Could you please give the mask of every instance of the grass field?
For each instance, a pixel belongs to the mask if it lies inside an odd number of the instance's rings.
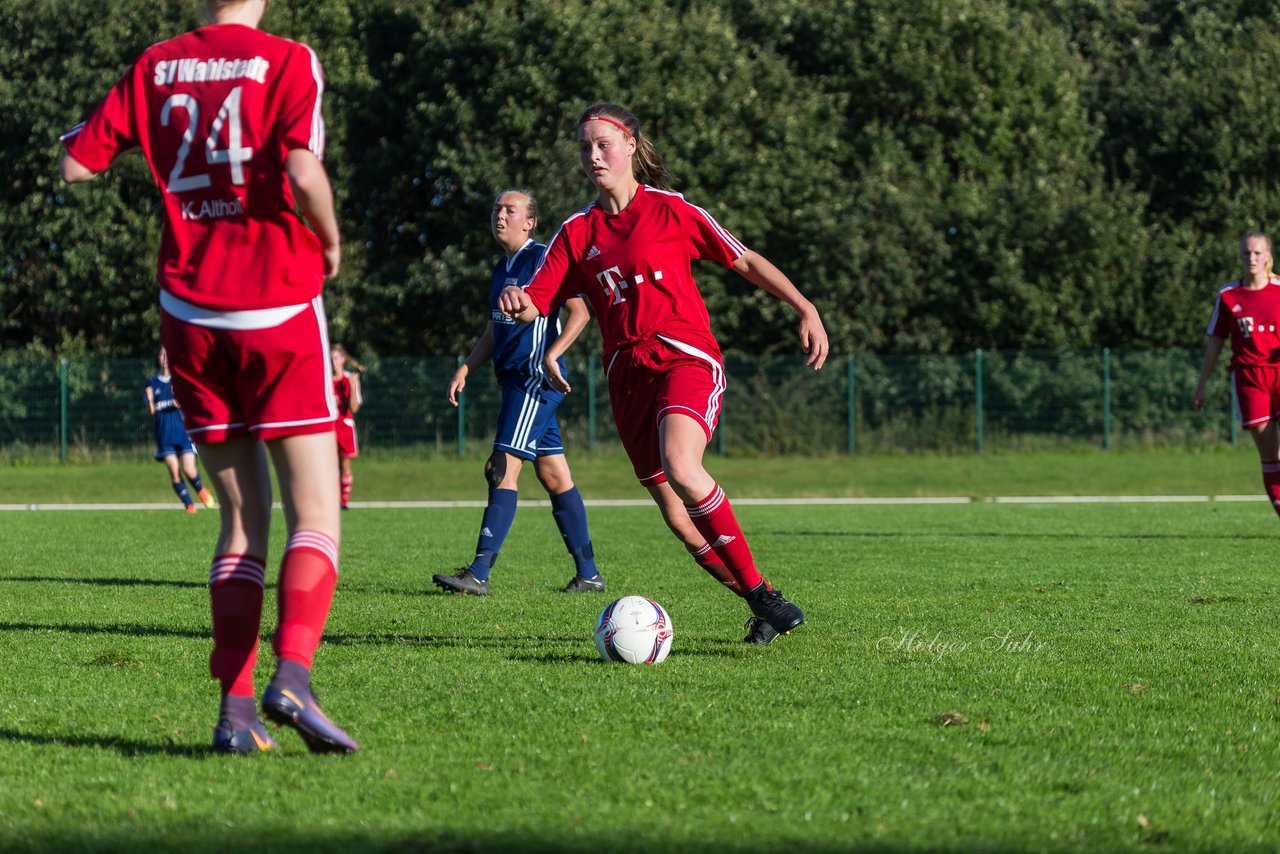
[[[707,468],[723,483],[731,497],[995,496],[999,495],[1252,494],[1260,491],[1257,454],[1248,442],[1236,449],[1105,452],[1094,449],[1066,452],[968,454],[953,456],[913,455],[834,456],[819,458],[744,458],[707,456]],[[0,503],[135,502],[173,501],[162,465],[150,461],[149,454],[89,464],[25,463],[16,465],[0,463]],[[475,500],[484,498],[483,457],[429,456],[378,452],[363,454],[355,463],[356,484],[354,500]],[[645,498],[624,455],[572,454],[570,461],[576,481],[587,499]],[[531,473],[521,479],[522,498],[546,498]]]
[[[6,655],[0,671],[0,849],[362,849],[400,851],[597,850],[878,851],[1273,851],[1280,847],[1280,659],[1275,514],[1259,503],[1016,505],[978,502],[943,506],[743,506],[739,512],[762,567],[809,616],[805,627],[765,649],[739,644],[746,608],[695,570],[650,507],[595,507],[589,512],[609,596],[570,597],[556,592],[572,572],[546,508],[522,508],[487,599],[445,597],[430,589],[429,574],[461,564],[474,543],[474,509],[360,509],[345,516],[342,582],[315,676],[325,706],[364,746],[355,757],[311,757],[293,733],[281,732],[279,754],[245,758],[213,757],[206,750],[218,698],[208,676],[207,562],[217,515],[151,511],[0,513],[0,635]],[[654,669],[597,662],[591,628],[608,597],[649,594],[667,606],[677,631],[671,658]],[[768,477],[742,466],[740,492],[769,491]],[[101,468],[83,467],[81,493],[107,492]],[[166,496],[159,466],[147,469],[147,501]],[[1255,473],[1247,455],[1202,466]],[[366,498],[383,497],[370,464]],[[1024,459],[1023,474],[1059,463]],[[461,497],[476,497],[472,471]]]

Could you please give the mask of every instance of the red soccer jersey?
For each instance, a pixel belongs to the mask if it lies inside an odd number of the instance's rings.
[[[1280,280],[1272,277],[1268,285],[1258,290],[1251,290],[1242,286],[1239,279],[1221,287],[1206,331],[1209,336],[1231,339],[1231,369],[1246,366],[1280,366]]]
[[[702,257],[730,267],[748,249],[701,208],[687,202],[681,195],[641,184],[628,206],[616,215],[605,212],[595,202],[565,221],[552,239],[543,262],[525,288],[533,304],[546,316],[552,306],[580,293],[588,296],[601,331],[606,366],[615,351],[661,335],[696,347],[720,359],[720,349],[711,331],[708,313],[692,274],[691,261]]]
[[[160,287],[198,306],[218,310],[256,309],[307,303],[321,292],[323,261],[319,240],[294,211],[294,199],[283,167],[286,154],[295,147],[309,149],[319,157],[323,154],[324,126],[321,114],[323,79],[319,61],[308,46],[237,24],[207,26],[150,47],[113,88],[85,122],[62,137],[69,154],[94,173],[106,169],[119,153],[140,146],[163,197],[165,218],[157,275]]]

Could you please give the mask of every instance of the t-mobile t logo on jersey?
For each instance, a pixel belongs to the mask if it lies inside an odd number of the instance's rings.
[[[1238,317],[1237,322],[1243,337],[1247,339],[1251,337],[1254,325],[1254,319],[1251,317]]]
[[[611,306],[627,301],[620,292],[629,285],[616,265],[597,273],[597,279],[603,288]]]
[[[621,273],[618,267],[614,266],[602,271],[597,274],[597,278],[610,300],[610,305],[617,305],[626,301],[621,292],[632,284],[637,286],[645,283],[645,274],[637,273],[630,277],[630,283]],[[654,281],[662,281],[663,275],[662,270],[656,270],[652,275]]]

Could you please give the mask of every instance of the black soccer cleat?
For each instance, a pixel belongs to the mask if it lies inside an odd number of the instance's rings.
[[[566,593],[575,593],[604,592],[606,588],[604,580],[602,576],[598,574],[591,578],[585,578],[576,574],[562,590]]]
[[[748,619],[744,625],[747,634],[743,639],[743,643],[767,645],[771,643],[779,637],[780,633],[773,629],[771,625],[763,619],[758,617],[753,617]]]
[[[322,712],[310,690],[297,692],[288,688],[279,688],[273,684],[269,685],[261,700],[264,715],[275,723],[292,727],[302,736],[309,750],[314,753],[356,753],[359,749],[358,744]]]
[[[444,591],[468,595],[489,596],[489,580],[479,580],[466,566],[460,570],[452,574],[433,574],[433,582]]]
[[[804,623],[804,616],[801,610],[782,596],[781,592],[775,589],[770,589],[762,582],[746,594],[746,599],[754,615],[763,620],[775,631],[782,634],[787,633]]]

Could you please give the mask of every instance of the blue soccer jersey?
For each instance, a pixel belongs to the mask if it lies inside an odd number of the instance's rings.
[[[514,256],[497,262],[491,278],[490,316],[494,326],[492,363],[497,380],[504,386],[519,386],[535,389],[543,396],[557,401],[563,399],[563,394],[553,389],[547,381],[543,361],[547,349],[560,335],[558,311],[551,317],[540,317],[530,323],[521,325],[498,309],[498,299],[503,289],[509,285],[522,286],[529,281],[546,252],[546,245],[529,240]],[[562,356],[558,361],[562,374],[568,379],[565,363]]]
[[[194,452],[194,446],[186,431],[178,404],[173,394],[171,379],[164,379],[157,375],[152,377],[147,383],[152,393],[152,402],[155,410],[154,422],[157,461],[168,455]]]

